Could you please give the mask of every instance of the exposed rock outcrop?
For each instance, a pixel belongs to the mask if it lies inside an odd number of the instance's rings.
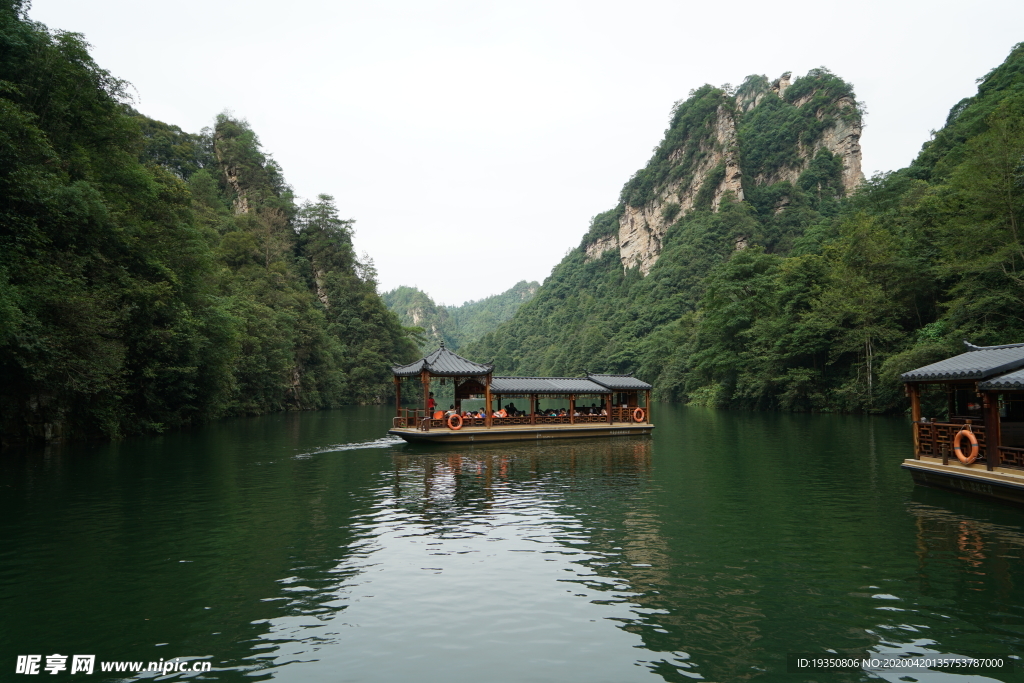
[[[625,204],[620,215],[617,235],[603,236],[584,246],[587,261],[597,260],[606,252],[617,248],[623,268],[638,268],[645,276],[658,260],[665,235],[671,225],[696,208],[698,201],[716,212],[728,192],[737,202],[744,199],[742,162],[737,137],[737,119],[754,110],[770,97],[783,98],[793,84],[790,71],[769,84],[764,76],[750,76],[732,101],[732,106],[720,103],[710,124],[714,128],[709,131],[707,125],[677,146],[668,156],[669,164],[689,163],[687,168],[668,174],[669,180],[654,189],[653,198],[638,206]],[[829,103],[827,108],[820,107],[821,98],[815,99],[815,90],[791,102],[794,107],[819,106],[814,115],[821,122],[827,115],[829,123],[810,145],[797,141],[796,163],[762,172],[746,181],[756,185],[769,185],[785,181],[795,184],[821,149],[842,159],[842,188],[847,195],[863,182],[860,140],[862,124],[857,104],[851,97],[843,96]],[[789,200],[784,197],[775,212],[783,211]]]
[[[605,252],[619,249],[619,240],[618,235],[609,235],[594,242],[588,245],[585,250],[586,256],[586,262],[596,261],[602,257]]]
[[[214,153],[220,167],[224,175],[226,183],[231,189],[234,195],[232,202],[233,210],[236,215],[245,214],[249,213],[249,205],[247,195],[245,190],[240,183],[239,174],[239,170],[236,166],[226,163],[224,157],[220,142],[224,137],[218,132],[214,137]]]
[[[758,185],[768,185],[784,181],[795,183],[808,166],[819,150],[823,149],[840,157],[843,163],[843,186],[846,194],[853,192],[864,180],[860,142],[863,126],[859,115],[847,117],[841,116],[835,118],[832,124],[826,129],[818,140],[808,148],[798,142],[800,165],[781,169],[769,174],[760,174],[753,179]],[[847,97],[837,99],[837,105],[845,112],[855,112],[857,103]],[[792,103],[799,108],[806,105],[812,98],[812,94],[800,98]],[[817,117],[821,120],[822,114],[818,111]]]
[[[742,178],[736,141],[736,125],[732,112],[724,106],[719,106],[715,118],[713,135],[709,143],[703,145],[690,177],[671,182],[662,188],[654,200],[641,207],[626,206],[619,223],[618,243],[621,262],[625,268],[639,267],[641,272],[646,275],[659,256],[664,235],[671,224],[693,209],[698,195],[706,183],[724,170],[724,174],[713,189],[711,204],[712,210],[717,210],[724,194],[731,191],[739,201],[743,199]],[[670,155],[670,161],[678,162],[686,149],[682,147]],[[667,210],[674,203],[678,209]]]
[[[791,84],[791,72],[785,72],[781,77],[772,83],[771,90],[782,99],[786,90]]]

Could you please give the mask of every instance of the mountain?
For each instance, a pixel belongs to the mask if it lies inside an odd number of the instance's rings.
[[[456,349],[478,339],[512,317],[518,308],[533,297],[540,286],[537,282],[521,281],[507,291],[476,301],[469,301],[459,306],[447,306],[435,304],[427,294],[415,288],[402,286],[382,295],[384,301],[391,310],[396,313],[404,326],[423,328],[422,351],[434,350],[443,340],[449,348]]]
[[[898,373],[956,351],[964,337],[983,345],[1024,341],[1024,256],[1020,232],[1024,211],[1024,47],[1017,45],[1003,64],[979,80],[978,94],[959,103],[910,167],[864,181],[860,169],[861,110],[851,85],[822,67],[796,79],[750,76],[738,88],[703,86],[673,108],[669,128],[649,163],[625,184],[616,207],[595,217],[580,244],[557,265],[536,294],[511,320],[461,351],[466,357],[494,359],[499,373],[577,375],[585,371],[634,372],[655,385],[657,398],[699,405],[794,410],[902,410]]]
[[[128,107],[128,85],[96,65],[79,35],[47,29],[25,16],[26,2],[0,2],[0,377],[0,440],[1,444],[80,437],[111,437],[162,430],[218,417],[384,400],[393,389],[387,363],[412,359],[416,346],[378,296],[372,263],[359,263],[351,246],[352,221],[341,220],[329,194],[298,206],[278,164],[262,150],[256,133],[244,122],[222,114],[213,128],[194,135],[142,115]]]

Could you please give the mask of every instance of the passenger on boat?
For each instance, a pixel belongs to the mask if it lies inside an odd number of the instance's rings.
[[[427,410],[428,414],[434,413],[436,407],[436,403],[435,401],[433,392],[429,392],[427,404]]]
[[[445,414],[446,418],[451,416],[457,414],[457,411],[455,410],[455,406],[452,404],[449,409]]]
[[[494,416],[497,417],[503,418],[508,416],[507,411],[503,408],[494,413]]]

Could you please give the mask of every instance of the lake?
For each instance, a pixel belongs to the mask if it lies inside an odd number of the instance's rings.
[[[852,656],[1024,655],[1024,509],[915,486],[898,464],[912,452],[908,421],[882,417],[729,412],[655,404],[653,436],[504,445],[414,447],[385,437],[392,409],[368,407],[230,420],[183,432],[106,444],[73,445],[0,454],[0,680],[38,680],[16,672],[20,656],[38,655],[39,679],[115,681],[154,679],[175,663],[161,680],[388,682],[866,681],[881,680],[939,683],[1022,680],[1020,661],[1015,672],[787,671],[787,655],[834,653]],[[73,655],[94,655],[94,672],[70,674]],[[52,654],[66,657],[66,669],[43,670]],[[131,672],[134,663],[155,663],[161,671]]]

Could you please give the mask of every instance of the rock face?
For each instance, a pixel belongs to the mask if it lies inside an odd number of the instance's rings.
[[[864,181],[860,141],[863,125],[859,114],[855,119],[848,121],[841,118],[837,120],[835,124],[827,129],[815,148],[810,151],[806,158],[812,158],[818,149],[823,148],[841,157],[843,162],[843,184],[847,194],[851,193]],[[856,109],[856,104],[851,98],[843,98],[839,100],[840,106],[847,109]]]
[[[588,245],[585,250],[586,256],[586,263],[600,259],[607,251],[617,250],[619,247],[619,240],[618,235],[611,235],[600,239]]]
[[[802,143],[798,145],[801,164],[797,166],[779,169],[772,173],[759,175],[754,178],[755,184],[768,185],[785,181],[794,184],[821,148],[839,156],[843,163],[843,187],[847,194],[853,192],[864,180],[860,142],[863,125],[859,115],[848,119],[839,116],[825,130],[819,139],[809,147],[805,147]],[[837,104],[842,111],[856,111],[856,103],[850,98],[844,97],[837,100]],[[808,95],[793,102],[794,106],[803,108],[812,98]],[[821,118],[820,111],[817,118]]]
[[[662,239],[670,225],[693,209],[697,196],[715,170],[724,167],[724,175],[714,188],[711,204],[713,210],[717,210],[725,193],[733,192],[737,200],[743,200],[742,177],[736,140],[736,123],[732,112],[720,105],[715,116],[713,142],[703,144],[691,178],[678,180],[663,187],[654,201],[639,207],[627,206],[619,222],[618,244],[622,263],[625,268],[638,267],[645,276],[656,261],[661,250]],[[678,162],[683,153],[681,147],[670,156],[671,162]]]
[[[668,175],[671,179],[655,189],[653,198],[642,205],[635,206],[625,202],[619,217],[617,235],[603,236],[584,246],[587,261],[597,260],[606,252],[617,248],[623,268],[638,268],[645,276],[658,260],[664,237],[670,226],[693,210],[699,197],[706,203],[710,197],[710,208],[716,212],[728,192],[736,202],[744,199],[744,177],[737,138],[738,120],[764,103],[768,97],[785,99],[786,91],[795,84],[788,71],[770,84],[765,77],[751,77],[752,87],[743,86],[730,103],[734,106],[719,105],[709,124],[695,134],[702,135],[697,151],[693,153],[691,141],[682,141],[669,156],[669,164],[680,164],[685,156],[690,166],[680,173]],[[781,182],[796,183],[819,151],[823,149],[842,159],[842,185],[846,194],[852,192],[862,181],[860,137],[863,125],[856,103],[851,97],[843,96],[831,101],[831,114],[820,108],[813,115],[821,122],[828,116],[829,123],[810,145],[797,142],[796,163],[767,171],[745,180],[752,185],[770,185]],[[817,91],[812,91],[785,105],[800,108],[811,105]]]
[[[236,166],[226,163],[220,145],[223,136],[219,133],[215,135],[214,144],[214,153],[220,167],[224,175],[226,183],[231,189],[234,195],[232,202],[233,210],[236,215],[245,214],[249,213],[249,207],[246,190],[242,185],[240,181],[240,171]]]

